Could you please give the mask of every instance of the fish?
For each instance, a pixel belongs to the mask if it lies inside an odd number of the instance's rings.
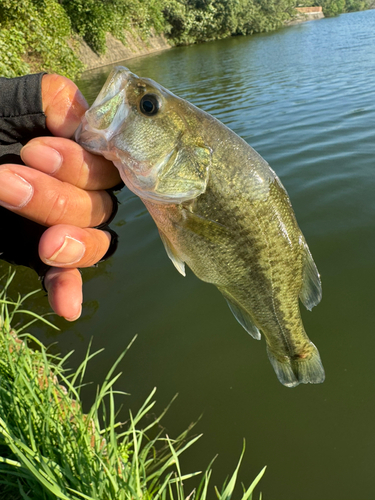
[[[139,77],[126,68],[119,66],[113,68],[92,106],[87,110],[75,135],[76,141],[89,152],[102,155],[116,165],[126,186],[142,200],[155,222],[167,254],[179,273],[185,276],[185,265],[189,267],[200,280],[214,284],[223,295],[236,319],[254,339],[260,340],[263,332],[269,359],[280,382],[286,387],[294,387],[301,383],[322,383],[326,377],[318,350],[306,334],[300,314],[299,300],[309,311],[320,302],[322,295],[320,276],[305,239],[299,227],[287,193],[278,177],[265,160],[245,141],[214,117],[172,93],[151,79]]]

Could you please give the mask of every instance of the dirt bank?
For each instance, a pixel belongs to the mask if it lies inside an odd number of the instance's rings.
[[[322,6],[317,6],[319,7],[310,7],[296,8],[297,14],[296,18],[291,21],[286,23],[288,26],[308,21],[321,19],[325,17],[322,11]]]
[[[146,42],[139,37],[126,32],[127,46],[123,45],[120,41],[114,38],[111,34],[107,33],[107,52],[103,55],[97,55],[84,41],[80,41],[79,56],[81,60],[85,65],[87,70],[96,68],[107,65],[116,63],[123,60],[171,48],[171,45],[163,35],[152,35]]]

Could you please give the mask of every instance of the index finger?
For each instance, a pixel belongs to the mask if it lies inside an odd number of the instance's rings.
[[[47,127],[53,135],[68,138],[72,137],[80,122],[82,116],[88,108],[88,104],[76,85],[69,79],[60,75],[54,74],[45,74],[42,79],[42,96],[43,110],[46,116],[46,123]]]
[[[86,190],[96,190],[112,188],[121,182],[121,179],[118,170],[113,163],[101,156],[91,154],[85,150],[79,145],[71,140],[58,137],[38,137],[28,142],[21,151],[21,157],[26,165],[50,175],[61,181],[69,182],[71,184]]]

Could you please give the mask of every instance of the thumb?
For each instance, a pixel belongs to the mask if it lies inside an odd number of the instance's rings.
[[[68,138],[72,137],[81,120],[82,116],[88,108],[88,104],[76,85],[69,79],[60,75],[54,74],[45,74],[42,79],[42,94],[43,110],[46,116],[46,121],[47,127],[53,135]]]

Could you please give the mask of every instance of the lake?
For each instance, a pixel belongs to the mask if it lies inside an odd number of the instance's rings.
[[[265,500],[369,500],[375,498],[374,466],[375,456],[375,122],[375,10],[371,10],[297,25],[266,34],[235,38],[175,49],[123,62],[134,73],[151,78],[218,118],[242,137],[265,158],[283,181],[322,278],[323,300],[311,313],[300,306],[306,331],[320,352],[326,372],[325,383],[288,389],[279,383],[266,355],[265,341],[255,342],[235,320],[217,288],[199,281],[190,271],[185,279],[178,274],[166,255],[155,226],[140,200],[125,188],[119,195],[120,209],[112,226],[121,237],[118,252],[107,262],[85,272],[83,317],[72,325],[56,317],[52,320],[62,329],[58,334],[42,327],[31,331],[46,344],[57,342],[56,349],[64,354],[75,349],[69,365],[73,368],[82,360],[92,338],[94,350],[106,349],[89,364],[86,380],[94,382],[84,393],[88,404],[114,361],[136,334],[137,339],[119,367],[123,375],[116,387],[129,393],[119,418],[126,419],[128,408],[137,409],[156,385],[156,415],[164,409],[176,393],[180,394],[163,420],[168,435],[175,436],[201,417],[193,432],[204,434],[182,461],[184,471],[204,470],[217,453],[211,482],[219,487],[234,469],[246,439],[246,452],[238,479],[248,485],[265,464],[268,468],[259,486]],[[89,102],[93,101],[111,68],[107,67],[84,74],[78,83]],[[39,286],[33,272],[21,268],[14,287],[23,292]],[[37,313],[49,310],[44,294],[28,303]]]

